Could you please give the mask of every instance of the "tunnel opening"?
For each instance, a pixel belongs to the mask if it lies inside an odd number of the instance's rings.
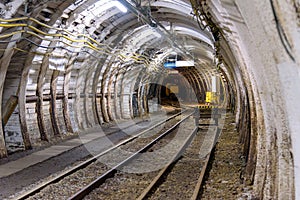
[[[169,72],[167,77],[164,78],[162,87],[161,92],[161,104],[164,105],[172,105],[178,107],[180,107],[179,103],[179,99],[181,104],[187,103],[190,100],[189,95],[190,97],[189,91],[190,93],[191,88],[189,88],[189,84],[186,82],[185,78],[176,71],[174,72]]]

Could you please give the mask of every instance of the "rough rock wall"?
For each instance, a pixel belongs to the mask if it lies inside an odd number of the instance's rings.
[[[214,15],[216,21],[220,23],[220,28],[229,27],[225,22],[230,22],[230,33],[226,34],[229,45],[233,51],[237,50],[241,56],[236,56],[243,77],[245,81],[248,94],[248,103],[250,107],[251,126],[250,151],[249,157],[256,159],[254,182],[255,189],[259,197],[263,199],[294,199],[294,179],[295,177],[296,195],[297,199],[300,199],[299,170],[299,148],[296,146],[300,120],[299,113],[295,107],[299,107],[299,81],[300,77],[299,72],[299,41],[300,37],[299,30],[299,23],[294,23],[300,20],[296,13],[297,11],[295,2],[289,1],[263,1],[255,0],[251,1],[235,0],[237,1],[220,2],[220,4],[212,1],[209,5]],[[244,115],[239,114],[239,120],[242,124],[240,128],[248,125],[244,120]],[[255,148],[251,151],[253,144]],[[289,43],[291,47],[286,47]],[[251,143],[254,139],[255,143]],[[222,13],[219,11],[226,11]]]

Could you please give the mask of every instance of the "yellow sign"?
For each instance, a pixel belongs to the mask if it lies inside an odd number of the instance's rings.
[[[212,92],[206,92],[206,101],[207,103],[211,103],[212,99]]]

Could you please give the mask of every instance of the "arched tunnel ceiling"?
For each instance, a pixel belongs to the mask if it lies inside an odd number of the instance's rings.
[[[195,67],[190,71],[183,69],[178,69],[179,73],[189,79],[194,88],[203,92],[211,87],[211,76],[220,72],[216,68],[216,61],[215,42],[209,28],[202,28],[197,20],[189,1],[181,0],[172,1],[166,0],[150,0],[144,1],[122,0],[105,0],[95,1],[91,0],[65,1],[54,0],[50,1],[33,0],[33,1],[13,0],[0,5],[0,61],[1,65],[0,84],[0,117],[7,118],[2,130],[0,126],[0,157],[7,154],[4,136],[10,128],[16,129],[6,123],[18,124],[16,133],[22,134],[22,145],[28,150],[37,140],[46,141],[53,135],[66,131],[71,133],[120,118],[128,118],[133,117],[132,98],[136,92],[136,87],[144,87],[148,83],[155,82],[160,85],[163,78],[170,72],[164,68],[164,62],[174,53],[184,60],[192,60]],[[11,113],[2,110],[12,97],[18,97],[12,110],[18,108],[19,112]],[[64,118],[65,126],[59,127],[61,122],[55,118],[58,116]],[[200,100],[205,98],[198,93],[195,99]],[[113,97],[115,112],[110,106]]]
[[[61,14],[54,23],[53,28],[49,27],[48,33],[57,34],[65,34],[68,38],[64,42],[74,45],[77,41],[70,41],[70,38],[76,39],[73,34],[79,38],[80,34],[84,34],[94,39],[96,43],[91,42],[91,45],[83,45],[83,48],[79,48],[74,52],[87,51],[93,55],[98,54],[94,51],[97,47],[99,53],[113,54],[120,53],[122,58],[129,57],[136,54],[140,55],[144,53],[149,54],[149,52],[144,52],[150,49],[160,51],[167,49],[172,49],[180,52],[181,54],[196,58],[195,61],[203,66],[205,62],[207,67],[212,64],[214,51],[212,36],[208,30],[201,30],[197,23],[196,18],[193,14],[190,2],[181,0],[173,1],[162,0],[160,1],[127,1],[132,5],[132,9],[140,9],[140,13],[134,13],[129,9],[123,13],[117,5],[122,3],[122,1],[111,0],[93,1],[85,0],[73,2],[69,1],[64,2],[64,10],[60,10]],[[39,21],[46,23],[54,20],[50,18],[54,15],[55,6],[62,8],[58,1],[54,2],[48,2],[43,5],[42,14],[38,14],[37,18],[43,18]],[[20,7],[18,13],[31,12],[30,5],[25,4]],[[26,23],[37,23],[33,20],[22,20]],[[148,24],[155,20],[160,24]],[[60,47],[69,48],[65,45],[60,43]],[[40,41],[43,45],[48,43]],[[26,46],[24,41],[24,50],[26,50]],[[33,32],[37,30],[33,29],[29,30]],[[156,55],[148,55],[153,58]],[[36,45],[40,42],[36,40]],[[20,2],[16,0],[15,4]],[[53,8],[52,12],[49,7]],[[155,54],[155,51],[150,52]]]

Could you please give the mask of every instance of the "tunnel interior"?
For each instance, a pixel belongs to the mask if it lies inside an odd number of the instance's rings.
[[[160,105],[172,104],[178,107],[190,104],[206,104],[207,92],[212,92],[216,98],[211,104],[221,106],[234,113],[246,162],[244,179],[252,185],[260,198],[288,199],[299,198],[300,184],[299,174],[300,152],[297,148],[300,114],[294,110],[300,110],[299,102],[300,80],[299,1],[263,1],[223,0],[219,1],[207,0],[75,0],[48,0],[11,0],[0,3],[0,115],[2,122],[0,129],[0,157],[9,156],[11,147],[27,150],[37,145],[65,135],[73,134],[117,120],[140,117],[156,111]]]

